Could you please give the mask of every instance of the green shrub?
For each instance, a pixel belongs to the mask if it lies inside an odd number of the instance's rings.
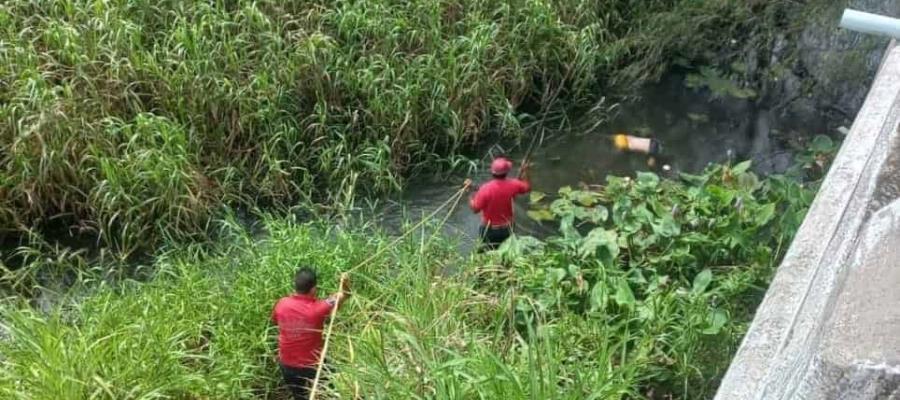
[[[517,138],[533,114],[584,106],[614,86],[635,86],[659,76],[675,59],[709,61],[707,51],[727,53],[728,62],[738,53],[725,38],[747,39],[741,32],[757,32],[778,20],[769,17],[789,4],[758,5],[741,0],[715,1],[426,1],[388,2],[371,0],[330,2],[267,1],[163,1],[11,0],[0,7],[0,230],[18,232],[54,221],[94,232],[107,242],[129,250],[138,244],[152,250],[162,236],[188,236],[199,233],[220,203],[290,205],[298,201],[348,205],[357,196],[399,189],[401,178],[414,170],[456,164],[456,156],[491,136]],[[127,146],[109,130],[184,136],[176,148],[140,150],[143,140]],[[126,211],[146,201],[153,210],[151,217]],[[165,171],[177,176],[163,186],[153,175]],[[145,181],[154,188],[128,190]],[[157,158],[151,152],[175,151]]]
[[[290,291],[291,276],[299,264],[318,267],[322,295],[334,290],[338,273],[359,265],[352,273],[354,294],[337,319],[328,356],[335,369],[323,398],[476,398],[555,399],[710,398],[742,336],[767,283],[812,199],[812,192],[786,177],[756,178],[744,163],[731,167],[716,167],[680,182],[661,180],[647,173],[632,181],[613,177],[602,191],[563,189],[547,210],[561,225],[559,235],[542,240],[516,236],[493,255],[462,257],[451,242],[430,236],[410,237],[396,244],[383,234],[318,223],[299,224],[292,220],[267,219],[264,239],[226,224],[221,244],[208,251],[201,246],[183,246],[159,257],[153,266],[154,277],[146,283],[87,280],[53,311],[43,313],[20,301],[7,301],[0,309],[7,340],[0,341],[0,395],[18,398],[49,399],[251,398],[276,396],[280,383],[274,358],[274,330],[268,322],[273,304]],[[364,265],[357,264],[381,249],[384,253]]]

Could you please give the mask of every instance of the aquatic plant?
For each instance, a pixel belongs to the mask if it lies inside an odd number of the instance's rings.
[[[189,238],[202,233],[222,203],[247,206],[317,202],[331,206],[349,204],[357,196],[397,189],[405,173],[442,164],[464,165],[458,154],[489,136],[513,138],[522,134],[523,124],[552,108],[578,107],[602,93],[605,87],[638,85],[661,74],[674,58],[700,59],[704,51],[729,48],[720,38],[748,32],[780,5],[761,5],[740,0],[706,2],[686,1],[395,1],[161,1],[11,0],[0,3],[0,233],[18,233],[52,224],[65,224],[127,254],[139,248],[152,250],[162,237]]]
[[[215,247],[179,245],[157,258],[149,282],[87,280],[48,313],[37,310],[22,300],[7,300],[0,308],[6,340],[0,341],[0,397],[41,399],[278,398],[279,387],[270,314],[273,302],[290,291],[290,276],[301,263],[319,267],[322,294],[333,290],[339,274],[383,247],[386,253],[352,272],[354,295],[338,315],[329,358],[334,370],[324,398],[566,399],[709,398],[742,335],[768,281],[814,194],[793,180],[781,177],[758,178],[749,171],[749,162],[733,166],[719,166],[678,181],[661,180],[652,174],[640,174],[636,179],[610,178],[605,188],[562,189],[557,196],[535,194],[537,211],[545,208],[560,225],[560,234],[543,240],[518,236],[493,255],[462,257],[452,241],[428,235],[414,236],[386,248],[394,240],[374,231],[269,217],[265,224],[267,235],[260,240],[234,222],[222,224],[222,243]]]

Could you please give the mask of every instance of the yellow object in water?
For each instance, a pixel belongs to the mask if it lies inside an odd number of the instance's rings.
[[[614,145],[617,149],[622,150],[629,150],[629,142],[626,134],[620,134],[622,133],[618,134],[615,134],[613,139],[614,141]]]

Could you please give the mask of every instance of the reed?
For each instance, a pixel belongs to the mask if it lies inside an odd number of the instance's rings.
[[[759,23],[754,17],[771,8],[737,0],[707,2],[681,1],[409,1],[286,2],[282,1],[9,0],[0,7],[0,232],[22,232],[54,222],[94,235],[126,254],[137,249],[152,249],[164,237],[186,239],[202,234],[220,205],[292,205],[299,201],[347,205],[355,197],[398,189],[403,177],[416,170],[459,165],[459,155],[489,137],[520,137],[525,123],[551,108],[565,109],[583,106],[613,85],[633,86],[657,76],[676,58],[722,47],[720,29],[732,34]]]
[[[433,225],[399,241],[374,230],[267,217],[266,236],[260,239],[235,223],[220,223],[221,241],[216,247],[178,244],[155,259],[148,281],[114,280],[88,274],[53,309],[41,311],[17,297],[0,303],[0,397],[40,399],[282,398],[275,355],[275,330],[269,320],[274,302],[290,292],[292,274],[300,264],[318,267],[321,294],[333,292],[339,274],[378,254],[351,272],[354,294],[339,312],[327,358],[333,370],[320,398],[537,399],[694,399],[711,397],[773,272],[815,192],[787,177],[756,178],[743,163],[730,167],[715,167],[687,182],[662,181],[647,173],[632,181],[613,177],[601,192],[562,190],[551,208],[561,225],[559,234],[544,240],[518,236],[497,253],[468,257],[459,254],[452,240],[431,240]]]

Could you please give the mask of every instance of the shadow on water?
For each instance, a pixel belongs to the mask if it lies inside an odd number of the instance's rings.
[[[812,125],[756,106],[753,101],[730,98],[714,99],[709,94],[685,88],[681,76],[672,75],[658,84],[646,88],[637,101],[620,105],[610,121],[599,124],[586,118],[577,120],[564,132],[557,132],[531,154],[533,190],[554,194],[560,187],[587,184],[603,184],[607,175],[632,176],[638,171],[653,171],[673,178],[678,172],[697,173],[710,164],[753,158],[756,171],[763,174],[784,172],[791,164],[793,155],[787,142],[791,137],[810,136],[825,127]],[[465,177],[457,176],[450,179],[420,178],[411,180],[399,198],[388,200],[378,211],[382,225],[389,230],[398,231],[404,221],[414,221],[429,213],[457,191]],[[468,253],[474,248],[479,217],[471,212],[464,203],[448,219],[444,234],[460,238],[462,251]],[[662,143],[663,153],[651,167],[646,155],[620,152],[612,146],[611,135],[620,132],[657,139]],[[541,237],[550,234],[554,227],[540,224],[526,217],[527,198],[521,196],[515,203],[517,233]],[[470,178],[478,184],[490,178],[485,170]],[[518,163],[526,149],[510,154]],[[662,170],[663,164],[671,169],[667,172]]]

